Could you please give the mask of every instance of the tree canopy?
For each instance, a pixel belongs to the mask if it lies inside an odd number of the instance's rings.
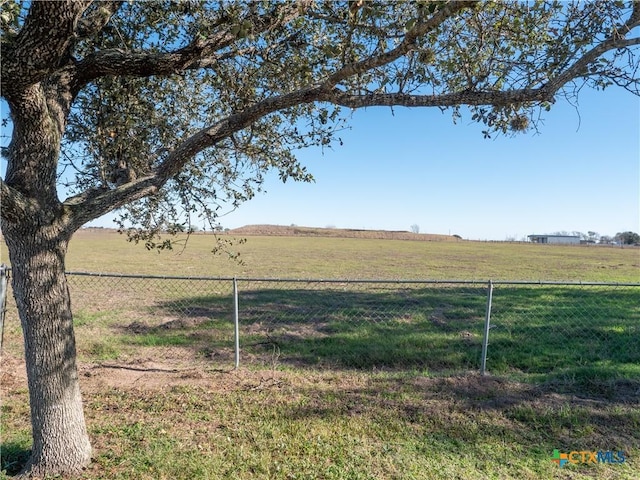
[[[190,228],[192,215],[204,216],[214,226],[217,212],[223,202],[235,206],[254,195],[268,169],[277,169],[282,179],[309,180],[313,178],[295,158],[296,150],[309,145],[331,145],[338,141],[346,113],[353,108],[396,105],[450,109],[454,120],[461,115],[460,105],[469,105],[471,119],[485,124],[485,136],[535,129],[541,116],[560,98],[574,98],[585,85],[601,89],[615,84],[638,94],[637,55],[632,48],[640,39],[628,36],[640,18],[638,3],[612,2],[454,2],[432,1],[382,2],[124,2],[34,2],[26,15],[10,1],[4,3],[2,91],[9,103],[14,124],[14,140],[22,134],[14,97],[37,85],[51,115],[55,102],[59,117],[61,156],[46,167],[72,194],[63,203],[73,211],[75,224],[82,224],[113,209],[126,207],[120,218],[122,227],[141,227],[130,231],[136,239],[151,240],[144,232]],[[7,212],[18,207],[14,200],[19,191],[3,186]],[[7,151],[10,160],[7,181],[14,178],[16,140]],[[53,203],[57,200],[54,185],[48,185]]]
[[[624,245],[629,245],[640,244],[640,234],[630,231],[626,231],[624,232],[620,232],[616,234],[613,240],[620,243]]]

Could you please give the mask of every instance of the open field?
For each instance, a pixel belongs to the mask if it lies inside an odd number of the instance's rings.
[[[126,282],[82,285],[85,277],[69,278],[74,298],[81,377],[88,424],[95,451],[95,461],[79,479],[472,479],[636,479],[640,477],[640,307],[637,288],[606,291],[541,286],[527,289],[503,286],[496,290],[496,328],[491,341],[490,376],[482,377],[475,371],[484,304],[482,284],[443,289],[419,287],[398,297],[385,290],[312,289],[247,282],[243,287],[245,355],[254,361],[235,371],[229,366],[231,325],[217,320],[229,316],[229,286],[216,286],[217,294],[173,292],[151,282],[140,288]],[[624,248],[353,238],[248,236],[242,250],[243,266],[209,254],[211,238],[200,234],[191,237],[185,250],[158,254],[127,243],[116,232],[81,231],[69,247],[68,270],[198,276],[329,278],[552,280],[638,282],[640,275],[640,249]],[[14,474],[29,451],[29,419],[20,330],[15,314],[8,318],[2,362],[2,470]],[[582,463],[561,468],[550,460],[554,451],[624,451],[625,463],[611,464]],[[470,365],[451,374],[443,358]],[[582,324],[585,311],[599,324]],[[307,304],[324,306],[326,310],[305,311]],[[176,317],[177,305],[192,313]]]
[[[192,235],[184,248],[180,244],[171,252],[159,253],[145,250],[144,246],[126,242],[125,237],[114,231],[88,229],[77,233],[71,242],[67,259],[67,271],[83,271],[188,276],[249,277],[382,279],[539,280],[626,282],[640,282],[640,247],[563,246],[515,243],[493,243],[458,241],[423,241],[293,236],[247,236],[245,244],[231,247],[241,253],[242,265],[229,261],[225,255],[210,254],[216,240],[210,235]],[[1,243],[0,258],[8,264],[7,248]]]

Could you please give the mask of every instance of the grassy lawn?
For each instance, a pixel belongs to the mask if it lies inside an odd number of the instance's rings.
[[[95,387],[96,377],[110,374],[105,368],[93,367],[84,396],[90,431],[96,453],[94,462],[79,479],[234,479],[309,478],[472,479],[501,478],[526,479],[636,479],[638,471],[638,430],[640,415],[637,405],[629,404],[623,399],[581,399],[545,388],[472,375],[435,378],[407,373],[391,373],[262,371],[200,372],[192,378],[164,377],[161,386],[150,372],[136,387],[126,384]],[[7,470],[21,463],[29,447],[25,394],[15,390],[3,407],[3,424],[10,433],[3,440],[3,464]],[[628,460],[623,464],[573,465],[561,469],[550,460],[554,449],[562,451],[624,450]]]
[[[638,249],[459,242],[423,242],[367,239],[250,237],[242,247],[243,266],[207,254],[210,238],[195,235],[182,253],[156,254],[126,243],[120,235],[83,234],[72,241],[67,269],[167,275],[314,278],[414,278],[483,280],[469,285],[366,285],[240,282],[242,368],[233,371],[231,282],[167,282],[70,276],[85,410],[95,452],[93,464],[78,479],[542,479],[637,479],[640,475],[640,306],[638,288],[495,285],[486,377],[478,375],[486,297],[486,280],[561,280],[637,282],[640,262]],[[29,411],[19,323],[11,311],[6,324],[2,362],[2,458],[0,479],[15,473],[26,459],[30,445]],[[624,464],[581,463],[560,467],[551,460],[554,451],[624,451]]]

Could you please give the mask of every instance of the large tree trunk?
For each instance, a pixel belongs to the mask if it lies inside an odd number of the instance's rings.
[[[4,232],[9,251],[12,268],[13,289],[23,330],[30,401],[33,442],[32,455],[24,470],[25,474],[36,476],[77,472],[90,462],[91,448],[86,428],[77,372],[75,340],[69,292],[64,271],[64,260],[71,233],[67,232],[58,221],[53,226],[21,228],[4,224]]]

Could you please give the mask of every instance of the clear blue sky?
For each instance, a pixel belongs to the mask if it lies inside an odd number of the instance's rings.
[[[454,126],[450,114],[434,109],[397,109],[379,108],[354,112],[350,122],[351,130],[340,133],[345,145],[323,151],[315,149],[303,151],[300,157],[317,179],[315,183],[280,182],[275,174],[267,178],[266,191],[220,219],[223,227],[234,228],[250,224],[270,224],[324,227],[407,230],[416,223],[422,233],[457,234],[467,239],[496,240],[557,231],[595,231],[608,236],[627,229],[640,233],[640,100],[622,89],[611,88],[603,92],[582,89],[578,109],[560,100],[546,115],[539,132],[485,140],[481,133],[482,127],[465,117]],[[90,225],[112,227],[111,216],[95,221]]]
[[[220,220],[224,227],[234,228],[249,224],[271,224],[325,227],[407,230],[416,223],[422,233],[458,234],[465,238],[503,240],[508,237],[521,238],[529,234],[562,231],[595,231],[605,236],[628,230],[640,232],[640,99],[621,89],[611,89],[601,92],[582,89],[578,109],[560,100],[546,115],[539,132],[486,140],[481,133],[483,127],[464,118],[454,126],[450,114],[434,109],[416,109],[396,108],[393,115],[387,107],[355,112],[350,123],[352,128],[341,135],[345,145],[331,150],[307,150],[300,156],[317,179],[314,184],[280,183],[274,175],[266,184],[267,190]]]

